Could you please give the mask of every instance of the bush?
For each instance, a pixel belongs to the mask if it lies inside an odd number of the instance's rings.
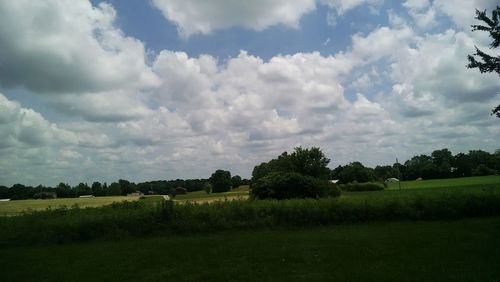
[[[340,185],[340,189],[343,191],[355,192],[360,191],[379,191],[384,190],[385,186],[383,184],[374,182],[367,182],[363,183],[351,182],[353,183],[343,184]]]
[[[279,199],[277,200],[296,198],[316,198],[323,197],[328,195],[333,196],[339,196],[340,192],[327,181],[293,172],[273,172],[257,180],[255,184],[252,187],[251,193],[253,198],[260,199]]]

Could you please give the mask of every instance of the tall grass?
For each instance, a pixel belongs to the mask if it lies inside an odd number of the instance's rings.
[[[347,196],[339,198],[279,200],[228,201],[205,204],[188,203],[181,205],[176,205],[170,201],[147,202],[145,201],[117,203],[99,208],[62,208],[31,213],[16,217],[0,218],[0,244],[58,242],[78,241],[102,238],[120,238],[126,236],[137,236],[153,234],[201,232],[219,230],[284,226],[301,226],[328,225],[374,221],[454,219],[466,217],[496,215],[500,215],[500,187],[445,190],[421,190],[429,193],[366,192],[366,196]]]

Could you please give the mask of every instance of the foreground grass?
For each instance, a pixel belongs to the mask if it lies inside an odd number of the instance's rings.
[[[307,228],[279,228],[256,231],[244,230],[182,236],[178,235],[152,238],[140,238],[115,241],[29,247],[10,247],[0,249],[0,264],[2,268],[2,281],[308,281],[497,281],[500,276],[500,247],[500,216],[453,221],[376,223]]]
[[[43,199],[31,200],[19,200],[4,202],[0,202],[0,216],[5,215],[14,215],[28,211],[42,210],[50,208],[57,208],[63,206],[70,207],[76,205],[82,208],[91,207],[98,207],[110,204],[114,202],[135,201],[139,199],[139,196],[109,196],[105,197],[83,198],[67,198],[49,199],[41,200]]]
[[[401,181],[401,189],[417,189],[440,188],[458,187],[469,186],[475,186],[480,185],[483,187],[487,187],[492,185],[496,185],[500,184],[500,175],[494,175],[490,176],[486,176],[466,177],[461,178],[439,179],[432,180],[410,181]],[[398,190],[400,185],[396,182],[390,182],[388,189],[391,190]]]

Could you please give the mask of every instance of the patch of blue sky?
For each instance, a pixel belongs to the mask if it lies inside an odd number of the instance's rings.
[[[247,50],[251,54],[267,60],[279,54],[285,55],[318,51],[325,56],[346,50],[350,46],[352,34],[360,32],[365,33],[378,25],[384,25],[387,21],[387,16],[385,12],[376,13],[368,7],[364,6],[352,10],[338,18],[334,26],[328,24],[327,20],[329,9],[325,6],[319,5],[317,9],[301,17],[298,29],[283,25],[276,25],[261,31],[240,27],[235,27],[214,31],[207,35],[195,34],[184,40],[178,35],[176,26],[163,17],[160,11],[153,7],[149,2],[139,1],[124,1],[110,0],[109,2],[117,11],[117,24],[126,34],[143,41],[148,49],[156,53],[162,50],[181,51],[185,52],[192,57],[197,57],[202,54],[209,54],[223,61],[227,58],[237,56],[241,50]],[[93,0],[94,5],[101,1]]]

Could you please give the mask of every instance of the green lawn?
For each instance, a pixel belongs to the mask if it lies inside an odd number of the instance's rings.
[[[18,214],[24,211],[33,210],[43,210],[49,208],[56,208],[61,206],[65,206],[70,207],[76,204],[81,208],[88,207],[97,207],[110,204],[114,202],[131,201],[135,201],[139,199],[139,196],[109,196],[105,197],[83,198],[60,198],[56,199],[36,200],[20,200],[4,202],[0,202],[0,216],[5,215],[13,215]]]
[[[10,247],[0,249],[0,264],[2,268],[2,281],[498,281],[500,277],[500,247],[500,216],[453,221],[377,223],[293,229],[271,229],[256,231],[228,231],[215,233],[147,238],[29,247]]]
[[[500,175],[495,175],[491,176],[466,177],[462,178],[440,179],[432,180],[410,181],[401,181],[401,189],[416,189],[437,188],[456,187],[481,185],[485,187],[491,185],[496,185],[500,184]],[[399,189],[399,186],[397,182],[393,182],[389,184],[388,189]]]

